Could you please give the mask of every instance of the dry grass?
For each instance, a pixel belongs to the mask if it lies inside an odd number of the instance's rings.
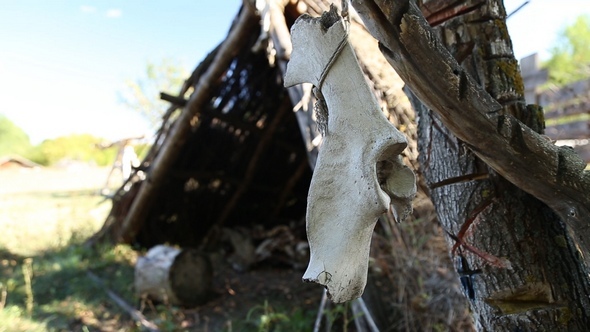
[[[388,307],[389,313],[389,322],[387,331],[473,331],[472,319],[469,310],[467,300],[463,293],[458,277],[452,266],[444,239],[429,200],[424,197],[416,200],[414,204],[416,218],[403,223],[389,226],[386,222],[381,222],[373,239],[372,256],[374,260],[372,267],[378,283],[383,287],[379,294],[388,294],[392,297],[382,296],[380,305]]]
[[[76,169],[16,169],[0,170],[0,227],[4,235],[0,239],[0,247],[19,255],[33,255],[45,250],[58,248],[62,247],[71,241],[73,236],[87,236],[96,231],[102,224],[110,208],[110,202],[104,200],[98,193],[106,178],[109,169],[85,167]]]

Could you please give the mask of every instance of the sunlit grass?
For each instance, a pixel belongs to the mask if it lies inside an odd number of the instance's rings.
[[[99,195],[100,187],[90,188],[93,184],[102,183],[105,172],[97,172],[95,178],[89,178],[93,173],[76,174],[42,170],[35,173],[12,173],[13,177],[3,174],[3,185],[12,180],[9,188],[5,187],[0,195],[0,228],[2,232],[0,239],[0,296],[0,321],[0,331],[46,331],[99,330],[110,323],[113,330],[135,330],[135,324],[129,320],[126,314],[109,300],[103,290],[88,278],[87,271],[92,271],[104,279],[107,285],[128,301],[133,301],[133,268],[137,253],[126,246],[107,246],[90,249],[83,245],[84,240],[99,229],[110,209],[110,202]],[[27,183],[27,174],[38,180],[47,180],[47,182]],[[50,190],[53,184],[60,186],[57,190]],[[69,175],[80,177],[56,178]]]
[[[92,234],[101,226],[110,208],[110,202],[106,202],[92,190],[81,190],[83,191],[57,192],[25,193],[7,194],[0,196],[0,225],[3,235],[0,241],[0,246],[12,253],[22,255],[34,255],[49,249],[58,249],[69,243],[73,237],[85,237]]]

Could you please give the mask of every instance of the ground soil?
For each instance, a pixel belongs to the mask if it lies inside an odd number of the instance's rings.
[[[206,304],[197,308],[185,310],[185,314],[192,317],[192,325],[191,330],[198,331],[212,331],[231,330],[236,328],[253,327],[260,322],[256,321],[265,310],[264,307],[265,301],[268,305],[266,311],[277,313],[293,314],[297,309],[309,313],[317,310],[323,293],[323,288],[315,284],[303,283],[300,278],[304,272],[286,268],[259,267],[246,272],[237,272],[228,267],[220,271],[216,272],[214,282],[214,295],[212,300]],[[249,312],[252,312],[251,323],[245,322]]]

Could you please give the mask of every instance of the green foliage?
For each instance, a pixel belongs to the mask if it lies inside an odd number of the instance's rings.
[[[31,149],[31,145],[29,137],[24,131],[5,116],[0,114],[0,157],[10,155],[17,155],[26,156],[27,152]]]
[[[112,307],[104,291],[89,279],[86,272],[89,268],[97,274],[122,296],[127,299],[133,299],[133,261],[136,255],[130,248],[123,246],[103,247],[92,250],[81,245],[72,243],[66,247],[53,251],[48,251],[34,258],[25,258],[0,250],[0,262],[3,266],[0,270],[0,280],[6,285],[7,297],[6,307],[0,311],[0,331],[43,331],[100,330],[100,319],[116,319],[126,314],[116,306]],[[34,293],[34,302],[27,311],[27,302],[31,296],[29,292]],[[28,265],[33,273],[31,277],[23,273]],[[128,323],[126,330],[132,330],[133,326]],[[28,277],[32,282],[28,286]]]
[[[293,310],[279,310],[270,305],[266,299],[263,305],[258,305],[251,308],[248,313],[245,321],[237,324],[240,331],[256,331],[260,332],[281,331],[309,331],[311,326],[313,326],[315,318],[315,312],[303,312],[300,308],[296,308]]]
[[[277,312],[270,306],[268,305],[268,301],[264,301],[264,305],[259,305],[252,308],[248,313],[247,317],[247,321],[251,321],[258,327],[258,331],[262,332],[266,331],[270,331],[273,326],[289,321],[289,317],[285,313]],[[254,315],[258,313],[259,315]],[[256,318],[252,317],[256,316]]]
[[[65,136],[45,141],[31,151],[30,158],[37,163],[44,165],[54,165],[59,161],[64,159],[88,162],[93,162],[100,166],[106,166],[113,162],[117,152],[115,147],[102,150],[97,147],[103,140],[88,134],[72,134],[74,135]]]
[[[26,157],[30,159],[32,161],[36,163],[44,166],[48,166],[49,165],[49,161],[47,157],[43,154],[42,144],[31,147],[26,154]]]
[[[160,92],[166,92],[174,95],[179,91],[185,79],[189,76],[187,71],[176,61],[171,59],[164,59],[159,63],[147,62],[145,75],[135,80],[126,80],[126,89],[120,93],[120,98],[123,103],[136,111],[143,116],[155,127],[160,123],[162,116],[170,104],[159,99]]]
[[[36,146],[31,145],[29,137],[24,131],[5,116],[0,114],[0,157],[14,155],[22,156],[31,160],[39,164],[47,166],[52,165],[61,160],[65,159],[88,162],[92,162],[99,166],[105,166],[109,165],[113,162],[117,152],[116,147],[105,149],[98,149],[98,144],[102,143],[103,139],[95,137],[89,134],[76,134],[47,140]]]
[[[575,82],[590,77],[590,16],[586,15],[582,15],[577,18],[575,22],[570,25],[565,27],[561,32],[559,42],[550,51],[551,57],[543,66],[549,69],[549,83],[560,86]]]

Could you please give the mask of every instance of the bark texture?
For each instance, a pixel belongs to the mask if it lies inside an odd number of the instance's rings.
[[[522,82],[505,23],[505,11],[501,0],[447,1],[433,0],[420,3],[425,14],[436,27],[433,31],[420,23],[421,18],[412,1],[352,1],[371,32],[380,40],[385,55],[408,85],[423,100],[428,100],[433,112],[414,98],[419,117],[419,137],[420,163],[441,223],[450,234],[449,244],[454,247],[456,235],[464,245],[459,246],[454,253],[459,264],[458,271],[463,280],[478,329],[486,331],[523,330],[582,331],[587,329],[590,315],[590,287],[582,254],[568,235],[563,221],[546,205],[499,176],[475,155],[482,156],[491,164],[490,159],[507,160],[511,157],[520,169],[512,170],[500,167],[501,173],[515,174],[538,171],[534,160],[522,159],[530,155],[511,153],[522,147],[531,130],[542,131],[542,115],[537,108],[524,105]],[[444,68],[436,53],[426,54],[420,45],[445,46],[462,67]],[[474,119],[478,116],[469,112],[485,109],[498,115],[498,130],[487,131],[488,124]],[[520,135],[511,134],[510,147],[501,155],[496,143],[506,124],[501,119],[508,119],[509,126]],[[452,73],[447,84],[436,84],[448,68]],[[466,143],[452,134],[446,123],[458,137],[481,140]],[[445,101],[455,96],[459,97],[453,105]],[[479,93],[477,85],[484,88],[490,95]],[[576,221],[566,220],[569,225],[576,226]],[[475,107],[455,107],[464,103]],[[411,70],[425,63],[421,70]],[[588,225],[579,223],[582,230]],[[516,119],[528,125],[523,127]]]
[[[577,292],[588,294],[588,283],[574,247],[569,240],[559,218],[544,204],[514,186],[491,170],[442,124],[435,113],[419,105],[419,139],[420,161],[442,226],[453,234],[458,234],[464,222],[473,218],[473,223],[465,241],[496,257],[506,257],[511,263],[512,269],[494,266],[470,252],[463,252],[471,270],[481,269],[483,273],[473,276],[474,298],[471,302],[476,325],[481,330],[513,330],[519,327],[534,330],[584,330],[588,320],[588,298],[576,303]],[[525,106],[522,83],[505,24],[505,14],[502,2],[491,0],[467,6],[473,10],[445,21],[435,29],[440,39],[467,72],[502,105],[503,111],[514,116],[536,131],[542,128],[542,119]],[[476,216],[473,212],[487,204],[491,204]],[[449,238],[451,246],[454,240]]]

